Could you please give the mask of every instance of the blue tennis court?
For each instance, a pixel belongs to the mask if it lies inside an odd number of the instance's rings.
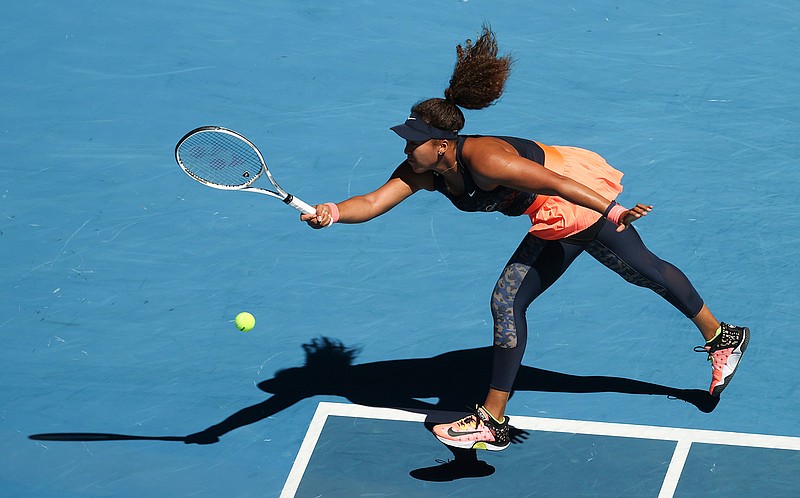
[[[0,242],[4,264],[0,300],[0,492],[8,497],[158,496],[644,496],[796,496],[800,431],[796,426],[798,383],[789,338],[798,317],[798,174],[800,13],[789,0],[765,2],[526,2],[466,0],[389,2],[231,1],[105,2],[10,2],[0,6],[0,175]],[[378,188],[404,158],[404,142],[387,128],[402,122],[416,101],[442,95],[455,61],[455,46],[476,35],[487,20],[516,62],[503,98],[488,110],[466,111],[466,133],[509,135],[592,149],[625,173],[621,203],[647,202],[656,208],[635,226],[651,250],[684,270],[719,319],[751,328],[752,340],[736,378],[717,403],[706,395],[711,371],[705,355],[691,351],[703,340],[690,322],[653,293],[630,285],[585,255],[528,310],[529,344],[508,408],[516,444],[501,452],[451,451],[432,436],[430,426],[483,399],[489,376],[492,334],[490,295],[499,274],[531,224],[526,217],[461,213],[439,194],[421,193],[371,223],[311,231],[292,209],[264,196],[211,190],[189,179],[174,162],[174,145],[187,131],[206,124],[238,130],[259,146],[281,186],[309,203],[334,202]],[[240,310],[255,314],[256,328],[243,334],[232,324]]]

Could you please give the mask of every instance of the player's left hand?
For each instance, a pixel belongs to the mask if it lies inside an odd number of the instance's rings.
[[[647,215],[651,211],[653,207],[652,205],[646,205],[639,203],[634,207],[625,212],[620,219],[620,223],[616,231],[619,232],[623,231],[635,221],[642,217]]]

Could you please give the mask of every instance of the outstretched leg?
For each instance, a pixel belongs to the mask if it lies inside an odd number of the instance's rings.
[[[616,227],[607,221],[595,239],[586,246],[586,251],[603,264],[617,273],[629,282],[639,286],[649,288],[661,296],[692,320],[706,341],[705,346],[699,346],[696,350],[707,352],[712,363],[712,382],[709,390],[712,395],[719,395],[732,378],[749,341],[749,329],[721,323],[715,318],[687,277],[675,266],[659,258],[647,249],[634,228],[630,227],[622,232],[616,232]]]

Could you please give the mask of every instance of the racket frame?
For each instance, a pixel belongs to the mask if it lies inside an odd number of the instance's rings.
[[[221,190],[234,190],[245,191],[263,194],[280,200],[286,204],[305,214],[316,214],[315,208],[287,192],[278,184],[269,170],[263,157],[257,146],[244,136],[237,132],[220,126],[202,126],[188,132],[177,143],[175,149],[175,159],[183,171],[193,179],[204,185]],[[191,137],[201,133],[224,133],[242,141],[252,148],[256,154],[261,164],[260,170],[249,178],[243,185],[223,185],[209,181],[195,174],[186,167],[181,156],[181,146]],[[250,186],[263,174],[273,186],[276,191]]]

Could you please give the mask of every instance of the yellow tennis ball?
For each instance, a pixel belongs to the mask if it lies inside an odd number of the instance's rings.
[[[241,312],[236,316],[235,320],[235,324],[238,329],[243,332],[247,332],[253,329],[255,325],[255,318],[251,313],[247,312]]]

